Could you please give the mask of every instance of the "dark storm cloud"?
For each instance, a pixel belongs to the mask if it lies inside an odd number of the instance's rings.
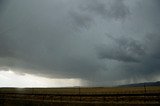
[[[20,8],[18,7],[13,10],[10,10],[10,13],[8,19],[4,19],[3,25],[4,23],[7,27],[2,30],[6,33],[2,33],[0,37],[0,44],[1,49],[0,53],[1,59],[1,66],[5,66],[19,71],[28,70],[24,73],[34,73],[47,74],[51,77],[61,78],[65,77],[66,78],[81,78],[85,72],[86,73],[84,76],[89,74],[91,69],[93,74],[101,65],[97,61],[94,56],[95,55],[88,56],[88,46],[86,46],[86,42],[80,37],[78,37],[78,32],[74,32],[72,25],[74,24],[78,27],[82,27],[83,25],[87,25],[87,21],[91,20],[85,16],[80,16],[74,13],[70,14],[71,9],[67,7],[62,8],[65,4],[61,1],[56,1],[48,2],[48,1],[44,3],[43,1],[39,2],[19,1],[12,1],[10,5],[14,7],[17,6],[17,2],[20,6]],[[47,7],[41,7],[42,4],[47,5]],[[75,20],[68,19],[73,16]],[[29,4],[32,8],[27,8]],[[16,17],[17,17],[22,20],[17,20]],[[65,3],[73,3],[69,1]],[[11,14],[13,12],[17,15]],[[13,25],[13,31],[11,29]],[[25,9],[29,9],[28,11]],[[51,5],[49,4],[54,3]],[[76,23],[69,23],[74,22]],[[25,11],[25,13],[22,12]],[[10,21],[10,23],[7,22]],[[79,4],[74,4],[77,5]],[[20,10],[21,7],[21,12]]]
[[[143,45],[145,49],[145,54],[141,54],[139,58],[137,59],[141,60],[137,63],[128,64],[122,63],[121,64],[121,65],[116,68],[119,69],[117,68],[123,69],[124,73],[125,71],[126,77],[126,78],[130,79],[130,77],[133,81],[137,82],[139,80],[144,78],[149,81],[151,80],[155,80],[155,76],[160,74],[160,60],[159,55],[160,51],[159,44],[160,36],[159,34],[149,33],[150,34],[146,34],[144,39],[143,40],[145,45]]]
[[[112,41],[113,39],[113,43],[112,47],[109,46],[108,48],[107,45],[101,46],[101,49],[97,50],[99,51],[99,57],[103,59],[108,58],[106,59],[110,59],[126,62],[139,62],[140,60],[140,58],[139,57],[146,54],[145,53],[143,46],[142,48],[142,45],[138,44],[140,43],[136,41],[135,40],[130,38],[126,38],[122,36],[118,38],[114,38],[113,36],[107,35],[109,39],[110,38]]]
[[[5,8],[6,0],[0,0],[0,12],[2,12]]]
[[[160,39],[160,34],[158,33],[159,34],[153,33],[148,33],[147,35],[146,33],[146,38],[145,42],[149,45],[147,46],[148,50],[149,52],[150,50],[149,54],[152,58],[156,59],[160,59],[160,55],[159,57],[160,51],[160,45],[159,47],[160,43],[159,41]]]
[[[0,63],[1,70],[8,70],[10,69],[22,73],[27,73],[45,76],[52,78],[80,78],[88,81],[90,85],[111,85],[117,81],[135,79],[135,80],[142,79],[151,80],[160,75],[160,60],[159,56],[160,52],[159,44],[160,36],[159,38],[160,20],[159,7],[156,0],[137,0],[133,1],[125,0],[55,0],[9,0],[6,2],[1,2],[3,6],[0,9]]]
[[[110,16],[115,18],[116,19],[122,19],[129,15],[130,11],[129,13],[129,8],[125,5],[123,1],[125,0],[117,0],[115,1],[114,2],[112,6],[111,4],[110,11],[108,14],[110,15]]]
[[[99,16],[104,19],[116,19],[114,20],[120,19],[124,19],[130,14],[129,9],[124,3],[124,0],[86,0],[88,1],[82,0],[82,1],[78,3],[81,5],[78,5],[76,10],[73,10],[75,9],[70,10],[71,19],[73,19],[74,24],[81,28],[88,28],[92,25],[96,25],[95,24],[94,22],[97,17],[98,16]]]
[[[129,13],[129,8],[124,4],[124,0],[88,0],[88,1],[85,5],[81,7],[83,9],[81,10],[92,12],[103,17],[104,18],[118,19],[122,19],[129,15],[130,11]]]
[[[79,26],[77,27],[84,28],[82,27],[86,28],[89,28],[90,24],[91,25],[94,20],[93,19],[90,15],[79,13],[77,13],[73,11],[74,12],[70,12],[71,18],[73,19],[74,25]]]

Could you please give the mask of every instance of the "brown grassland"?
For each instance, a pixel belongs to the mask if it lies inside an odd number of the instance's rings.
[[[72,88],[0,88],[0,106],[26,106],[30,105],[31,106],[50,106],[48,105],[55,106],[105,106],[112,106],[116,105],[121,106],[128,106],[135,105],[146,106],[150,105],[159,106],[160,104],[160,87],[78,87]]]

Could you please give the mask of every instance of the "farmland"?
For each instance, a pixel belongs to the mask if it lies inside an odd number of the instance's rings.
[[[5,106],[29,106],[27,105],[34,106],[44,106],[48,105],[60,106],[64,105],[71,106],[85,106],[83,105],[90,106],[106,106],[104,105],[111,106],[117,105],[120,106],[125,106],[138,105],[142,106],[151,105],[160,105],[160,87],[91,87],[86,87],[80,88],[82,87],[77,87],[75,88],[23,88],[0,88],[0,105]]]

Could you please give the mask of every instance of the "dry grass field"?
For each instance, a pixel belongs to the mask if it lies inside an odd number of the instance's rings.
[[[91,87],[87,87],[79,88],[81,87],[77,87],[75,88],[23,88],[0,88],[0,106],[28,106],[28,105],[33,106],[49,105],[58,106],[66,105],[69,106],[79,106],[84,105],[88,106],[90,105],[101,106],[105,105],[109,106],[120,105],[134,105],[134,104],[143,106],[144,105],[156,105],[156,106],[160,105],[160,87]]]

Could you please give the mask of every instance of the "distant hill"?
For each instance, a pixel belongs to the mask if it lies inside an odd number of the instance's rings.
[[[158,82],[151,82],[139,83],[131,84],[123,85],[118,86],[120,87],[136,87],[149,86],[160,86],[160,81],[156,81]]]

